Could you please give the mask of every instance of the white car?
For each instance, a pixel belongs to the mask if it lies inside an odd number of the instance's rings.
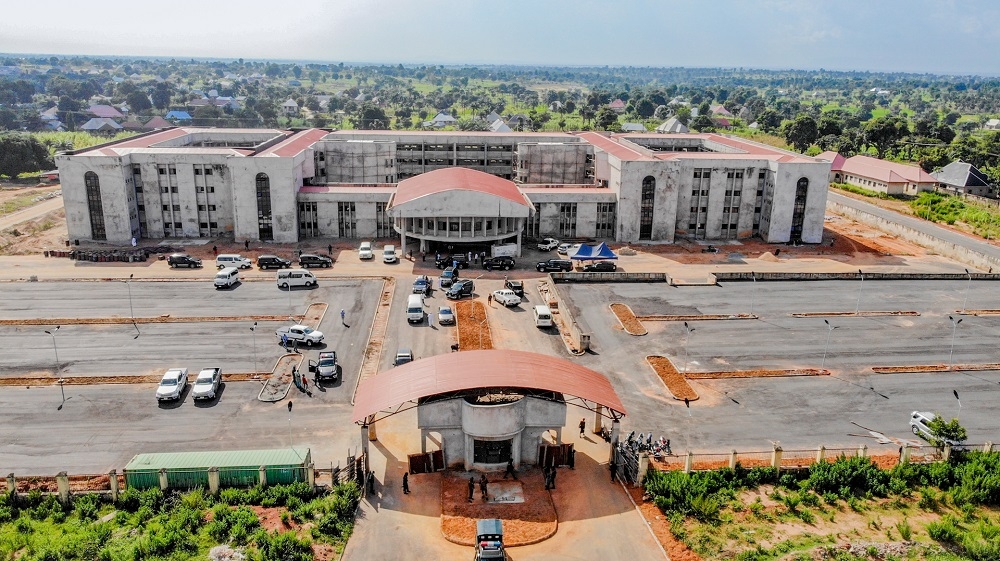
[[[440,306],[438,310],[438,323],[442,325],[451,325],[455,324],[455,316],[453,311],[450,306]]]
[[[557,253],[561,255],[566,255],[568,251],[571,244],[566,243],[562,243],[557,246]]]
[[[508,307],[513,306],[518,306],[521,302],[521,298],[513,291],[509,289],[500,289],[502,290],[497,290],[492,293],[493,300]]]
[[[183,394],[183,392],[187,385],[187,376],[188,372],[187,368],[173,368],[166,371],[159,384],[156,391],[156,397],[158,401],[164,401],[179,400]]]
[[[192,392],[192,398],[196,400],[206,399],[210,400],[216,398],[221,381],[221,368],[207,368],[200,371],[193,385]]]
[[[368,260],[373,259],[373,253],[372,246],[371,242],[364,241],[366,242],[361,242],[359,249],[359,259],[364,260]]]
[[[545,238],[537,245],[537,249],[541,251],[550,251],[557,248],[560,244],[559,240],[552,238]]]
[[[276,330],[276,336],[280,343],[284,335],[289,342],[297,341],[299,343],[303,343],[308,346],[322,343],[324,338],[324,333],[303,325],[294,325],[287,327],[283,327]]]
[[[934,442],[934,437],[929,425],[932,420],[938,416],[932,412],[925,412],[915,411],[911,413],[911,418],[909,422],[913,434],[921,437],[930,442]],[[960,443],[948,439],[944,439],[943,443],[951,445],[956,445]]]

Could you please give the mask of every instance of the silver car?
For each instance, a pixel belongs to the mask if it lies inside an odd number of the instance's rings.
[[[187,368],[173,368],[168,370],[163,376],[156,390],[156,397],[158,401],[166,401],[179,400],[183,394],[183,392],[187,385]]]
[[[450,306],[440,306],[438,310],[438,323],[442,325],[455,325],[455,318],[453,310]]]

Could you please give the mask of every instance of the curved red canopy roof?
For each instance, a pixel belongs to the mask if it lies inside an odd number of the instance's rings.
[[[352,421],[357,423],[376,413],[425,397],[479,388],[522,388],[557,392],[599,404],[622,415],[626,414],[624,407],[608,379],[600,373],[563,359],[530,352],[506,350],[477,350],[449,353],[418,360],[383,372],[360,383],[356,394]]]
[[[424,196],[455,190],[475,191],[506,199],[518,204],[531,207],[531,203],[513,181],[508,180],[480,171],[459,167],[450,167],[431,171],[400,181],[389,206],[400,205]]]

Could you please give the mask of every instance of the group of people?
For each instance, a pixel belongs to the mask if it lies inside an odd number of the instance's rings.
[[[552,467],[543,467],[543,473],[545,484],[545,490],[555,489],[556,469],[553,465]]]
[[[488,499],[488,481],[484,473],[482,474],[478,482],[481,494],[482,500],[485,503]],[[474,476],[470,476],[468,487],[468,502],[473,502],[476,483]]]

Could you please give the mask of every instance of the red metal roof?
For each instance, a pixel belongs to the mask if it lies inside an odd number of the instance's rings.
[[[840,169],[845,173],[868,178],[887,183],[937,183],[936,179],[918,166],[887,161],[863,155],[857,155],[846,159]]]
[[[415,361],[381,373],[362,382],[357,390],[352,418],[353,422],[360,422],[377,413],[420,398],[478,388],[522,388],[557,392],[599,404],[624,416],[624,407],[608,379],[602,374],[564,359],[529,352],[508,350],[477,350],[443,354]]]
[[[623,161],[653,161],[654,159],[636,149],[622,144],[613,139],[594,132],[584,132],[577,135],[592,145],[610,154]]]
[[[257,156],[265,156],[272,155],[280,157],[287,157],[294,156],[311,146],[329,133],[321,129],[307,129],[291,135],[284,140],[258,153]]]
[[[518,204],[531,207],[531,203],[523,194],[514,182],[480,171],[459,167],[452,167],[427,172],[399,182],[391,206],[400,205],[424,196],[456,190],[475,191],[506,199]]]

